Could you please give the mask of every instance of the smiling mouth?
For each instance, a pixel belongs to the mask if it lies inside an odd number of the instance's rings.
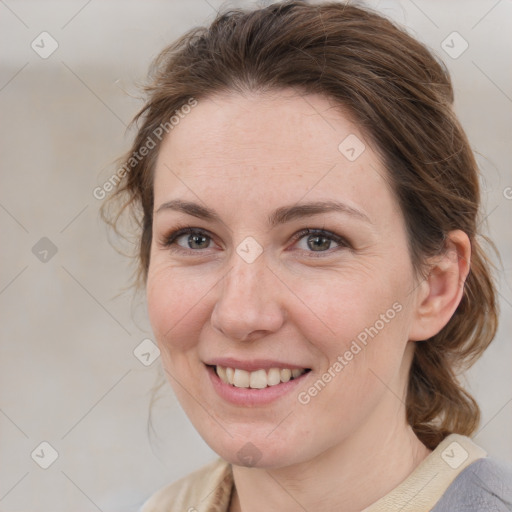
[[[261,369],[254,371],[248,371],[240,369],[220,366],[206,365],[213,369],[218,377],[225,383],[238,388],[262,389],[279,385],[298,378],[311,370],[308,368],[298,369],[276,368],[270,368],[269,370]]]

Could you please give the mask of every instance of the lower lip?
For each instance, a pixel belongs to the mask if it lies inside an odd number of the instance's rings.
[[[226,401],[239,406],[253,406],[266,405],[275,401],[292,391],[302,384],[304,378],[312,372],[307,372],[296,378],[285,383],[281,383],[277,385],[260,389],[244,388],[239,388],[226,383],[220,379],[215,370],[215,368],[207,366],[206,368],[213,386],[218,395]]]

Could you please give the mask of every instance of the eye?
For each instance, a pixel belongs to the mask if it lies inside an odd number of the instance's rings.
[[[212,239],[206,231],[196,228],[188,227],[184,227],[176,230],[164,237],[164,238],[161,242],[163,247],[169,248],[173,250],[189,252],[192,251],[198,252],[199,250],[208,248],[209,245]],[[179,239],[183,240],[182,244],[178,243]]]
[[[193,252],[198,253],[205,249],[209,248],[213,238],[204,230],[187,226],[185,227],[180,227],[163,238],[160,243],[164,247],[173,251],[189,253]],[[344,238],[332,232],[322,229],[306,228],[293,235],[292,240],[301,242],[305,238],[305,245],[300,250],[311,253],[310,256],[315,257],[320,257],[325,253],[332,253],[331,246],[334,241],[339,247],[333,250],[351,248],[350,243]]]
[[[303,238],[306,242],[301,249],[307,252],[318,253],[324,253],[328,252],[331,253],[330,249],[333,242],[337,244],[339,247],[334,249],[350,248],[351,247],[347,240],[337,234],[321,229],[306,228],[297,233],[292,238],[301,242]],[[313,257],[317,257],[321,254],[312,254]]]

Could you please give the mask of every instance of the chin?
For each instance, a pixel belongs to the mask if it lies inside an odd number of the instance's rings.
[[[304,444],[299,441],[295,442],[288,436],[275,436],[275,439],[269,440],[269,433],[273,429],[266,429],[263,433],[256,433],[253,428],[249,435],[238,435],[231,437],[225,432],[222,438],[217,437],[210,439],[208,435],[202,438],[221,458],[234,465],[245,467],[253,467],[270,469],[288,466],[302,462],[307,459],[307,452],[304,448]]]

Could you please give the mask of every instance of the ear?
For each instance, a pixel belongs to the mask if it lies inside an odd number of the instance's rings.
[[[409,332],[409,340],[414,341],[425,340],[437,334],[450,320],[462,299],[464,284],[470,269],[471,243],[466,233],[460,230],[455,230],[448,233],[445,244],[445,249],[441,255],[430,258],[426,263],[431,267],[428,275],[415,290],[415,310]]]

